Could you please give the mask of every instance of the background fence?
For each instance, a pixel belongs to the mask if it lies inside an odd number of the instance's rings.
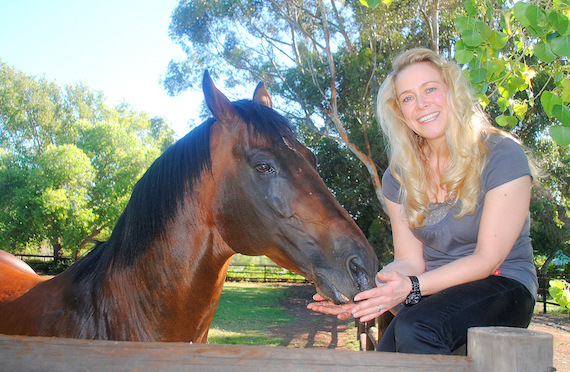
[[[271,262],[267,263],[245,264],[232,262],[229,267],[227,274],[226,280],[231,281],[264,282],[274,283],[277,282],[293,282],[304,283],[308,281],[305,278],[288,270],[282,268]],[[539,276],[538,302],[542,304],[544,313],[547,313],[547,305],[561,306],[553,300],[549,293],[549,281],[555,279],[562,279],[568,281],[568,274],[563,273],[556,275],[549,275]],[[43,268],[45,264],[37,264],[40,262],[46,264],[53,261],[55,257],[47,255],[15,254],[19,257],[30,264],[34,270],[41,272],[46,273]],[[58,257],[60,265],[59,268],[63,269],[74,260],[70,257]],[[53,275],[56,272],[48,272]]]

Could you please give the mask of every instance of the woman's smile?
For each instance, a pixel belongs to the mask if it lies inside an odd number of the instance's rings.
[[[430,114],[429,114],[418,119],[418,121],[422,123],[427,122],[435,118],[439,115],[439,112],[435,112]]]

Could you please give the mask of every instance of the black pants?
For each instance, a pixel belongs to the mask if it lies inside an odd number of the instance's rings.
[[[440,354],[449,355],[451,351],[466,343],[467,339],[467,328],[481,326],[504,326],[525,328],[529,325],[534,309],[535,299],[523,285],[515,280],[497,276],[492,276],[485,279],[452,287],[430,296],[423,297],[418,304],[411,306],[403,306],[392,321],[382,337],[378,346],[377,351],[399,352],[421,354]]]

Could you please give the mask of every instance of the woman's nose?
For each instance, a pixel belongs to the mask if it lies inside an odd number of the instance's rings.
[[[427,98],[422,95],[418,95],[417,100],[416,98],[416,103],[418,108],[424,108],[428,106],[429,104],[429,102]]]

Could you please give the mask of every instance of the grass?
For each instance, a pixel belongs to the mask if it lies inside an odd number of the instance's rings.
[[[226,282],[209,332],[208,342],[215,344],[235,344],[279,346],[283,340],[281,338],[272,336],[269,328],[283,325],[292,321],[293,317],[287,314],[280,304],[280,299],[285,295],[286,287],[270,285],[260,286],[256,284],[244,283],[230,283]]]

